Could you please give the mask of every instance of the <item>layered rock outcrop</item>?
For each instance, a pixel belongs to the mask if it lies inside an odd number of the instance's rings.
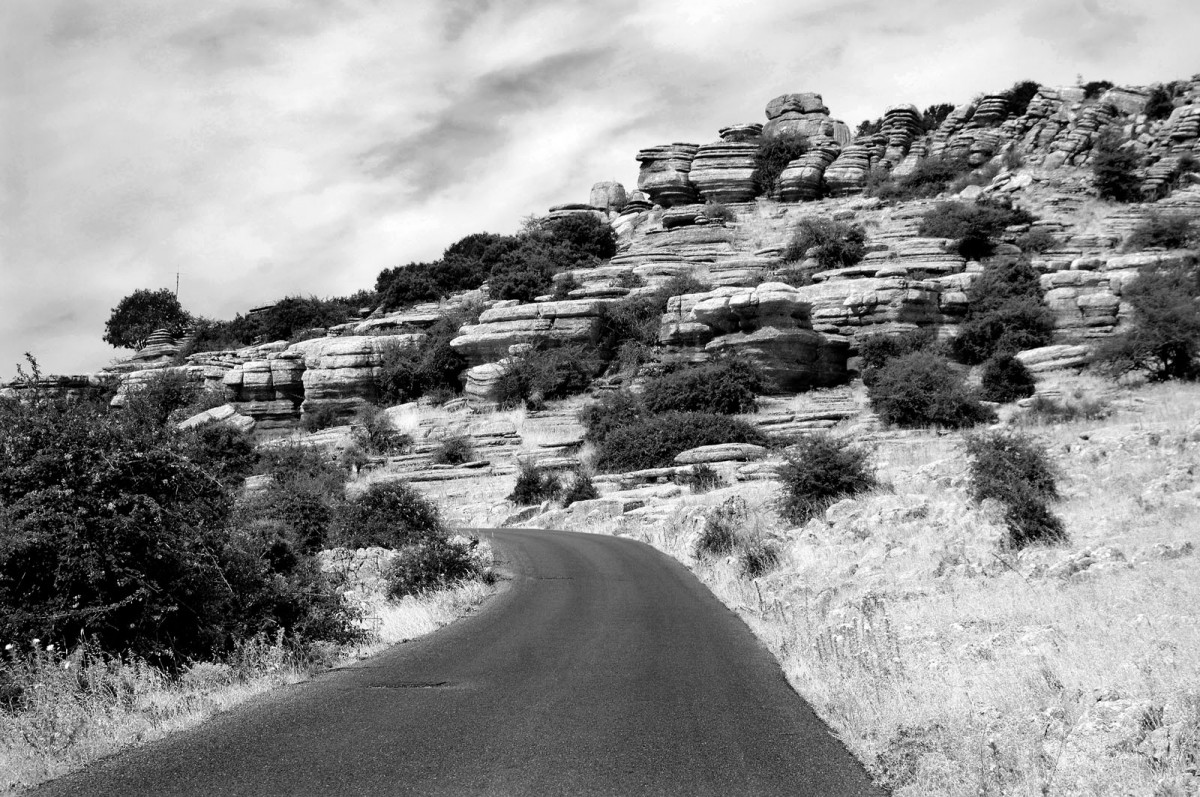
[[[729,353],[753,363],[762,371],[768,390],[775,392],[793,392],[816,386],[832,385],[844,381],[848,344],[844,338],[819,334],[813,330],[810,317],[811,305],[796,288],[780,283],[764,283],[756,287],[743,289],[721,289],[708,293],[675,297],[670,300],[660,331],[660,341],[669,348],[702,344],[708,354]]]
[[[603,300],[567,300],[561,301],[499,307],[483,311],[477,324],[464,326],[450,345],[473,366],[494,363],[508,356],[513,345],[533,343],[542,338],[561,344],[582,344],[595,343],[599,334],[599,323]]]
[[[638,189],[646,194],[649,200],[664,207],[695,202],[698,197],[689,177],[693,161],[699,149],[698,144],[676,143],[641,150],[635,158],[641,164],[638,180]]]
[[[723,203],[751,201],[757,193],[753,177],[755,169],[755,157],[759,145],[754,141],[722,141],[700,146],[691,165],[689,179],[702,199]]]
[[[766,107],[767,122],[763,127],[762,135],[769,138],[784,135],[799,134],[810,138],[827,136],[840,144],[847,144],[851,138],[850,130],[844,122],[833,119],[820,94],[807,92],[782,95],[771,100]]]

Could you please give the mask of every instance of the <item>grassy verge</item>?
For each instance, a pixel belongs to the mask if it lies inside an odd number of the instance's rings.
[[[481,604],[494,588],[477,581],[446,590],[390,601],[371,595],[362,596],[371,641],[359,646],[318,649],[301,658],[275,640],[261,638],[248,641],[223,663],[199,663],[174,680],[137,659],[85,657],[83,649],[64,656],[27,642],[4,651],[6,680],[0,682],[0,795],[16,794],[26,788],[80,768],[101,757],[196,725],[212,716],[278,686],[303,681],[323,669],[369,656],[391,645],[427,634],[449,623]]]
[[[880,441],[875,458],[884,487],[853,501],[843,502],[803,528],[787,528],[768,507],[776,487],[766,482],[741,485],[684,500],[665,521],[630,517],[597,525],[591,530],[639,537],[683,561],[770,646],[789,680],[881,782],[899,797],[922,795],[1200,795],[1200,466],[1200,392],[1194,386],[1148,388],[1126,398],[1132,410],[1102,420],[1033,427],[1057,459],[1065,501],[1055,506],[1072,538],[1064,546],[1030,548],[1018,555],[998,546],[1004,532],[999,507],[972,505],[965,494],[966,461],[956,436],[904,436]],[[749,509],[742,532],[771,541],[780,549],[780,566],[751,581],[734,557],[694,556],[700,527],[713,508],[736,494]]]

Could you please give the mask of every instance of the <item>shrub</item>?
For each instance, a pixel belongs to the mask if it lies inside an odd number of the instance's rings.
[[[804,135],[788,133],[760,139],[759,147],[755,155],[755,168],[752,176],[757,194],[770,196],[777,190],[779,177],[788,164],[808,151],[808,139]]]
[[[940,103],[929,106],[925,109],[922,115],[922,129],[927,133],[937,129],[955,108],[954,104],[948,103]]]
[[[965,258],[979,260],[993,253],[995,247],[995,239],[1007,226],[1030,223],[1036,219],[1026,211],[986,203],[954,201],[941,203],[923,215],[918,234],[923,236],[956,239],[956,250]]]
[[[302,415],[300,426],[306,433],[314,433],[338,425],[341,419],[340,415],[335,407],[329,404],[319,404],[314,407],[306,408]]]
[[[571,481],[562,488],[561,497],[563,506],[567,507],[576,502],[596,499],[600,497],[599,493],[594,485],[590,475],[582,469],[578,469],[572,475]]]
[[[695,553],[698,558],[705,555],[716,556],[728,555],[734,551],[738,542],[738,526],[745,521],[745,503],[735,500],[730,500],[707,512],[696,544]]]
[[[964,443],[970,460],[969,489],[972,499],[979,502],[992,499],[1005,504],[1010,546],[1018,549],[1035,542],[1056,542],[1064,540],[1066,535],[1061,521],[1051,513],[1046,504],[1059,498],[1054,471],[1044,447],[1024,435],[999,432],[969,436]]]
[[[825,218],[803,218],[797,223],[783,257],[786,262],[798,262],[812,255],[823,269],[830,269],[856,265],[865,255],[865,232],[861,226]]]
[[[1144,268],[1122,291],[1122,297],[1133,309],[1133,327],[1099,345],[1096,358],[1101,367],[1115,374],[1123,374],[1144,369],[1155,380],[1195,378],[1200,370],[1200,308],[1196,301],[1200,294],[1200,270],[1193,266],[1178,266],[1165,269]]]
[[[603,441],[612,430],[639,420],[648,414],[640,397],[627,390],[604,391],[598,400],[582,408],[578,418],[585,428],[585,440],[598,443]]]
[[[204,424],[184,434],[190,438],[188,446],[192,453],[193,462],[225,484],[237,488],[258,462],[258,454],[250,434],[230,424],[217,422]]]
[[[647,347],[657,345],[662,316],[666,309],[666,296],[657,294],[630,296],[603,306],[601,310],[599,350],[610,360],[625,343],[632,343]]]
[[[755,367],[743,361],[730,358],[723,358],[701,365],[683,367],[648,381],[644,390],[644,404],[651,413],[671,411],[735,414],[753,412],[756,408],[756,397],[763,389],[761,374]]]
[[[470,461],[474,455],[473,441],[470,436],[460,434],[444,437],[431,455],[432,464],[449,465],[459,465]]]
[[[439,537],[404,546],[389,565],[386,574],[389,597],[398,598],[447,587],[460,582],[480,577],[483,573],[483,567],[472,554],[478,540],[463,541],[443,539]]]
[[[1172,101],[1172,93],[1165,87],[1160,85],[1153,87],[1143,109],[1143,113],[1151,120],[1159,120],[1168,118],[1174,110],[1174,105]]]
[[[346,322],[357,314],[358,304],[357,297],[324,299],[313,297],[290,296],[280,300],[266,310],[253,316],[253,322],[257,327],[257,336],[270,341],[281,340],[295,340],[303,333],[316,329],[323,329]]]
[[[906,331],[897,335],[875,334],[867,336],[858,343],[861,375],[864,385],[871,386],[874,382],[880,369],[890,361],[907,354],[927,349],[936,343],[936,331],[927,328]]]
[[[123,298],[112,311],[105,325],[106,329],[103,340],[116,348],[141,349],[150,335],[160,329],[165,329],[178,336],[191,319],[183,309],[174,293],[168,289],[152,290],[140,289]]]
[[[561,486],[555,475],[548,470],[537,466],[533,460],[526,460],[521,462],[516,482],[513,491],[505,499],[519,506],[535,505],[545,501],[553,500],[560,494]]]
[[[368,452],[384,455],[403,452],[411,448],[413,441],[411,436],[396,429],[387,413],[380,408],[370,405],[364,405],[358,412],[356,420],[355,439]]]
[[[1098,81],[1089,81],[1082,86],[1085,99],[1094,99],[1099,97],[1114,86],[1113,82],[1106,80],[1100,80]]]
[[[531,409],[540,408],[545,400],[561,398],[585,392],[598,370],[599,360],[593,353],[582,346],[573,344],[561,345],[544,338],[531,344],[527,352],[508,361],[504,372],[493,386],[490,398],[503,408],[525,406]]]
[[[617,472],[670,466],[678,453],[700,446],[724,443],[747,443],[763,445],[767,442],[766,437],[753,425],[725,415],[690,412],[666,412],[638,419],[610,430],[599,445],[596,465],[602,472]]]
[[[837,501],[872,489],[877,482],[868,462],[869,454],[866,450],[850,446],[850,441],[822,434],[801,438],[786,450],[784,463],[779,472],[779,477],[782,487],[778,500],[778,506],[781,513],[790,523],[801,524],[824,513],[827,508]]]
[[[738,558],[743,576],[749,578],[756,578],[770,571],[778,566],[781,558],[778,547],[761,535],[750,535],[740,539],[738,543]]]
[[[981,395],[984,400],[1002,403],[1006,403],[1031,396],[1035,393],[1035,379],[1026,366],[1012,354],[998,354],[988,359],[984,364],[981,377],[982,390]]]
[[[1024,80],[1016,83],[1002,94],[1008,102],[1008,115],[1020,117],[1025,114],[1031,101],[1039,89],[1039,85],[1036,81]]]
[[[615,231],[609,222],[594,214],[571,214],[542,222],[542,228],[557,243],[567,246],[574,252],[604,260],[611,258],[616,253],[617,241]]]
[[[1164,213],[1152,212],[1133,229],[1125,244],[1126,250],[1138,250],[1159,247],[1170,249],[1191,247],[1197,243],[1197,235],[1192,219],[1187,215],[1180,213]]]
[[[904,176],[893,177],[885,172],[872,174],[869,178],[866,193],[882,199],[900,201],[936,196],[946,190],[950,183],[971,169],[965,158],[939,156],[921,159],[914,170]]]
[[[1024,252],[1041,253],[1054,249],[1061,243],[1048,229],[1036,227],[1018,236],[1014,243]]]
[[[736,215],[733,210],[724,204],[710,199],[704,204],[703,213],[709,220],[724,222],[722,223],[736,221]]]
[[[1121,202],[1136,201],[1140,196],[1141,183],[1136,171],[1140,163],[1140,157],[1131,147],[1123,146],[1119,129],[1110,127],[1100,132],[1093,146],[1092,165],[1093,183],[1101,197]]]
[[[460,374],[467,368],[467,361],[449,345],[463,325],[473,323],[479,315],[473,308],[445,314],[426,330],[426,336],[416,348],[395,345],[387,347],[382,351],[379,375],[376,379],[380,400],[390,404],[409,402],[437,391],[461,392]]]
[[[970,302],[967,315],[952,345],[955,355],[966,363],[980,363],[997,354],[1009,354],[1046,345],[1052,340],[1054,328],[1054,314],[1043,304],[1040,277],[1027,261],[990,263],[974,281],[968,292]]]
[[[722,486],[723,480],[719,472],[707,463],[700,463],[676,477],[677,483],[688,486],[693,493],[705,493]]]
[[[406,482],[378,482],[370,485],[358,496],[345,502],[339,514],[336,541],[340,547],[361,548],[376,546],[397,549],[410,545],[419,544],[444,537],[445,531],[437,506]]]
[[[1025,418],[1030,421],[1044,423],[1070,422],[1078,420],[1093,420],[1105,417],[1108,413],[1108,406],[1100,399],[1088,399],[1069,401],[1055,400],[1045,396],[1035,396],[1026,413]]]
[[[894,359],[879,370],[874,382],[869,388],[869,395],[872,406],[886,424],[906,427],[941,426],[951,428],[962,428],[993,420],[995,414],[980,403],[975,393],[967,388],[962,374],[946,359],[928,352],[920,351]]]
[[[193,414],[190,409],[199,405],[205,392],[183,372],[164,369],[127,392],[122,410],[123,414],[133,423],[154,428],[161,426],[171,420],[181,420]]]

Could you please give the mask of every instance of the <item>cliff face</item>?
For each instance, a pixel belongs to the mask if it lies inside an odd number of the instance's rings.
[[[1159,120],[1142,114],[1150,90],[1121,86],[1089,99],[1080,88],[1039,88],[1023,114],[1011,114],[1004,95],[985,96],[953,110],[937,128],[926,133],[918,110],[909,104],[886,108],[877,132],[855,138],[814,93],[786,94],[767,103],[764,121],[730,125],[710,144],[673,143],[640,150],[637,190],[629,194],[618,182],[597,183],[586,202],[552,207],[551,217],[582,213],[607,219],[619,236],[618,254],[601,265],[560,275],[574,285],[566,301],[543,297],[534,303],[490,302],[477,323],[464,327],[451,345],[468,360],[467,396],[481,399],[509,361],[537,338],[584,344],[597,341],[605,305],[658,287],[675,277],[692,276],[712,286],[710,292],[673,297],[661,322],[659,344],[663,357],[696,361],[726,351],[760,364],[772,389],[782,393],[842,382],[864,336],[926,327],[951,338],[968,309],[968,288],[989,261],[966,261],[939,239],[918,236],[919,221],[934,200],[887,203],[862,195],[870,174],[910,174],[925,157],[948,156],[964,160],[984,178],[952,198],[998,200],[1031,211],[1038,219],[1031,227],[1054,237],[1049,250],[1024,253],[1015,245],[1022,230],[1009,230],[991,259],[1026,257],[1041,274],[1046,303],[1056,315],[1056,350],[1024,355],[1040,369],[1081,362],[1081,346],[1121,328],[1128,315],[1121,289],[1146,265],[1195,262],[1196,252],[1129,252],[1121,248],[1131,230],[1152,212],[1168,211],[1200,218],[1200,188],[1190,171],[1200,150],[1200,76],[1177,86],[1174,112]],[[264,431],[291,429],[305,413],[323,406],[345,416],[376,395],[376,379],[386,349],[415,346],[441,310],[434,304],[344,325],[320,339],[193,355],[177,366],[179,343],[161,335],[129,362],[90,379],[120,380],[122,394],[167,366],[179,369],[187,378],[220,392]],[[798,219],[816,216],[862,225],[868,255],[854,266],[817,272],[813,284],[798,288],[780,283],[783,250]],[[1123,205],[1096,200],[1089,171],[1098,134],[1114,128],[1144,165],[1138,175],[1145,202]],[[755,197],[754,157],[763,139],[792,133],[808,136],[809,150],[783,170],[775,197]]]

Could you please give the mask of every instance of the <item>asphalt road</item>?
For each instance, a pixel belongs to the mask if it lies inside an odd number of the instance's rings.
[[[511,581],[475,613],[427,637],[394,647],[371,659],[254,701],[198,727],[105,761],[32,792],[39,796],[302,795],[806,795],[817,797],[880,795],[860,767],[786,683],[775,661],[749,630],[682,566],[644,544],[617,538],[561,532],[489,530]]]

